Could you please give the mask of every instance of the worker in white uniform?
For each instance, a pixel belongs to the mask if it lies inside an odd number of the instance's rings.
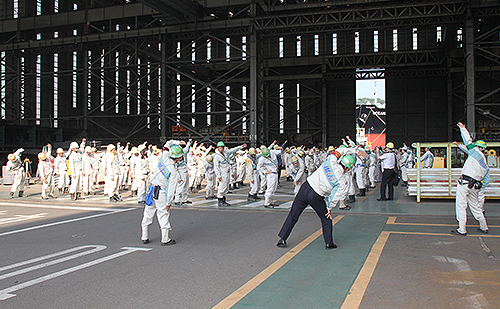
[[[71,153],[71,148],[66,154],[62,148],[58,148],[56,151],[57,154],[54,160],[54,171],[57,178],[57,186],[59,190],[59,193],[64,193],[68,189],[70,181],[68,171],[67,160],[67,156]]]
[[[489,185],[490,180],[489,169],[483,152],[486,147],[486,143],[480,139],[474,143],[465,125],[460,122],[457,124],[460,128],[462,139],[468,150],[468,156],[462,169],[462,173],[457,183],[455,208],[456,212],[456,218],[459,224],[458,229],[452,230],[450,234],[467,236],[466,222],[467,224],[467,207],[469,207],[474,217],[479,223],[478,231],[484,233],[488,233],[488,227],[483,212],[482,200],[479,192]]]
[[[225,207],[230,206],[226,201],[226,196],[229,190],[230,174],[230,167],[229,158],[237,151],[241,149],[246,148],[246,144],[229,149],[225,149],[225,144],[221,141],[217,143],[217,148],[213,156],[214,169],[218,183],[218,190],[217,194],[218,202],[218,206]]]
[[[175,240],[170,238],[171,225],[170,222],[170,209],[172,205],[176,188],[180,180],[177,165],[184,155],[183,149],[178,145],[169,145],[168,150],[163,152],[156,167],[151,177],[147,195],[153,198],[146,198],[146,203],[141,224],[142,232],[141,240],[145,244],[150,243],[149,234],[149,225],[153,223],[153,218],[156,212],[161,231],[161,245],[164,246],[177,244]]]
[[[185,145],[183,149],[181,146],[181,144],[185,144],[179,141],[171,141],[167,142],[169,146],[168,148],[174,145],[177,145],[182,148],[183,150],[183,154],[182,158],[178,160],[177,165],[177,170],[179,174],[180,179],[182,180],[177,186],[174,199],[174,204],[177,205],[192,204],[192,201],[188,200],[189,182],[189,173],[187,163],[187,155],[192,143],[191,138]]]
[[[405,146],[400,150],[402,150],[401,159],[400,157],[399,165],[401,173],[402,186],[407,186],[408,182],[408,176],[407,172],[408,164],[408,158],[409,156],[408,151],[406,146]]]
[[[315,171],[316,167],[314,164],[314,159],[313,150],[308,150],[307,152],[306,150],[306,155],[304,159],[305,164],[308,175],[310,175]]]
[[[257,197],[260,186],[260,176],[257,167],[258,162],[256,149],[251,147],[246,155],[246,160],[247,176],[249,180],[250,188],[247,199],[249,201],[254,201],[261,198]]]
[[[375,185],[376,179],[376,174],[377,162],[377,158],[375,152],[370,151],[368,161],[369,159],[369,174],[368,172],[370,185],[371,188],[375,188],[376,184]]]
[[[85,139],[83,139],[80,146],[75,142],[71,142],[70,145],[71,152],[68,158],[69,168],[71,172],[71,183],[69,192],[72,200],[76,200],[81,198],[82,178],[82,155],[85,145]]]
[[[119,195],[119,179],[120,173],[119,164],[116,153],[116,146],[110,143],[107,147],[107,152],[103,155],[102,159],[101,164],[102,169],[105,180],[104,194],[109,196],[109,202],[114,202],[123,201]]]
[[[422,161],[422,168],[432,168],[434,159],[434,156],[430,150],[430,148],[426,147],[425,149],[425,153],[421,156],[420,160]]]
[[[138,165],[140,160],[140,155],[139,151],[137,147],[132,147],[130,151],[130,156],[129,160],[130,164],[130,173],[132,182],[131,183],[131,189],[130,187],[132,197],[137,196],[138,187],[140,180],[140,174],[138,178],[137,176],[136,178],[136,173],[138,170],[136,165]]]
[[[149,171],[149,163],[145,153],[145,145],[139,145],[137,148],[138,155],[135,160],[134,164],[134,168],[132,172],[134,179],[135,186],[137,199],[138,204],[144,204],[145,202],[146,189],[148,181]]]
[[[307,179],[307,175],[304,161],[297,155],[292,155],[291,160],[291,165],[289,168],[289,172],[293,179],[294,191],[294,192],[295,197],[298,193],[302,185]]]
[[[203,163],[203,172],[205,176],[206,180],[205,194],[205,198],[206,200],[210,200],[214,198],[215,197],[214,195],[216,179],[214,170],[213,159],[213,155],[209,154],[210,155],[207,155]]]
[[[38,154],[39,162],[37,168],[38,173],[42,183],[41,194],[41,198],[43,199],[56,198],[53,191],[54,189],[54,171],[51,163],[48,159],[46,153],[42,152]],[[50,193],[47,195],[47,191]]]
[[[18,197],[24,197],[24,188],[26,175],[23,163],[20,158],[23,151],[25,150],[23,148],[19,148],[17,151],[8,155],[8,161],[6,166],[7,172],[13,173],[14,175],[13,183],[10,190],[10,198],[13,198],[16,191],[18,191]]]
[[[275,193],[278,183],[278,164],[276,154],[279,150],[271,149],[266,147],[262,149],[262,155],[259,159],[257,166],[257,169],[262,173],[266,175],[267,187],[264,195],[265,197],[264,207],[268,208],[272,208],[280,206],[274,202],[274,197]]]
[[[84,195],[88,195],[92,194],[93,189],[93,180],[94,160],[92,152],[92,148],[90,146],[86,146],[85,149],[84,153],[82,155],[82,190]]]
[[[244,180],[246,176],[246,170],[247,172],[246,165],[246,154],[245,152],[240,150],[237,155],[236,157],[237,171],[237,177],[236,182],[239,187],[243,187],[244,185]]]
[[[293,202],[289,213],[278,235],[280,238],[277,244],[278,247],[287,247],[286,241],[304,209],[309,205],[314,209],[320,219],[322,224],[323,235],[326,249],[332,249],[338,247],[333,243],[332,228],[332,216],[331,212],[332,208],[336,206],[345,190],[346,185],[346,181],[344,177],[345,172],[349,171],[353,166],[356,160],[350,155],[346,155],[339,159],[334,155],[330,155],[327,159],[313,174],[308,177],[306,182],[301,187]],[[325,203],[325,198],[328,198],[328,203]]]
[[[366,184],[365,180],[366,176],[366,160],[368,156],[367,156],[366,152],[362,151],[361,148],[360,149],[364,155],[360,156],[356,155],[356,160],[354,172],[356,177],[356,183],[358,187],[360,193],[356,196],[362,197],[366,195]]]

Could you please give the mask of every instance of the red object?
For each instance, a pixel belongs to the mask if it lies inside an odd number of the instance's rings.
[[[375,149],[376,146],[379,146],[385,148],[386,144],[386,135],[383,133],[380,133],[376,134],[365,134],[368,145],[371,145],[371,149]]]

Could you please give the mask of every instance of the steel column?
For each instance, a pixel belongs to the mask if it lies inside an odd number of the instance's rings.
[[[466,105],[467,127],[473,136],[475,133],[475,68],[474,35],[474,22],[471,10],[469,9],[467,13],[467,18],[465,22],[465,59],[466,81]]]

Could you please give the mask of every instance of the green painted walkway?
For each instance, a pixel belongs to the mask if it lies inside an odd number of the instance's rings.
[[[274,274],[240,301],[233,308],[340,308],[346,295],[355,279],[374,243],[385,225],[386,218],[377,216],[350,216],[342,218],[334,227],[334,241],[339,247],[333,250],[325,250],[323,237],[321,235]],[[293,241],[293,231],[288,241]]]

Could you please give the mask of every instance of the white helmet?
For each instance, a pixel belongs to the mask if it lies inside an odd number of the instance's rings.
[[[42,152],[41,151],[38,155],[38,159],[42,160],[42,161],[46,159],[46,154]]]
[[[211,155],[207,155],[206,158],[207,162],[212,163],[213,161],[213,156]]]
[[[78,150],[79,146],[78,143],[74,142],[71,142],[70,144],[70,148],[73,149],[77,148]]]

